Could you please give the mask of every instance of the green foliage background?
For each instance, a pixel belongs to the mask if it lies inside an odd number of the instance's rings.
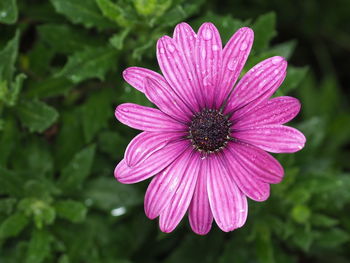
[[[247,262],[267,263],[326,262],[341,263],[350,262],[350,125],[349,92],[345,88],[349,79],[348,71],[350,36],[346,25],[350,9],[347,0],[321,1],[273,1],[251,0],[247,1],[121,0],[1,0],[0,5],[0,263],[80,262],[95,263],[202,262],[206,263]],[[277,156],[287,171],[282,184],[272,186],[270,199],[263,203],[250,202],[248,221],[244,227],[231,233],[223,233],[215,226],[206,237],[197,236],[191,232],[186,218],[172,234],[161,234],[156,222],[147,219],[143,212],[143,195],[148,182],[132,185],[123,185],[114,180],[113,168],[123,156],[125,146],[138,132],[117,122],[114,117],[114,106],[126,101],[149,105],[144,96],[123,81],[121,73],[127,66],[141,66],[158,70],[155,57],[155,43],[160,36],[171,33],[175,25],[184,20],[196,28],[204,21],[211,21],[220,29],[224,43],[240,26],[252,26],[255,31],[255,43],[245,70],[263,59],[273,55],[286,56],[290,62],[287,79],[277,94],[298,96],[303,105],[302,112],[293,125],[304,132],[308,140],[305,149],[295,155],[284,154]]]

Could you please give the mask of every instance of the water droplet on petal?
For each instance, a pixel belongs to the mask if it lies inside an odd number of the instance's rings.
[[[228,69],[232,71],[236,69],[237,59],[231,59],[228,63]]]
[[[125,107],[118,107],[119,111],[126,112],[126,113],[129,112],[129,108]]]
[[[160,48],[159,52],[162,54],[166,53],[165,52],[165,49],[164,48]]]
[[[212,48],[213,51],[218,51],[219,49],[218,45],[213,45]]]
[[[207,28],[203,31],[203,39],[206,40],[207,40],[207,41],[212,39],[212,33],[211,29]]]
[[[202,48],[201,51],[201,56],[204,60],[206,57],[206,52],[205,48]]]
[[[246,42],[243,42],[240,47],[241,52],[242,51],[246,50],[248,46]]]
[[[274,75],[275,73],[277,75],[280,71],[277,69],[275,69],[274,71]]]
[[[175,46],[171,44],[168,44],[167,47],[170,52],[174,52],[175,50]]]
[[[212,78],[208,75],[206,75],[203,79],[203,85],[206,86],[213,86]]]
[[[260,70],[258,71],[257,71],[255,75],[257,76],[261,75],[262,72],[263,74],[264,70]]]
[[[281,57],[276,57],[272,59],[272,63],[275,65],[276,65],[281,61],[284,59]]]

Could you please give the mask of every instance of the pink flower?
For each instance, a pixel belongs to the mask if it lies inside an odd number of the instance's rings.
[[[151,108],[129,103],[121,104],[116,108],[115,115],[119,121],[133,128],[144,131],[131,141],[126,150],[124,158],[115,169],[115,177],[122,183],[128,184],[142,181],[154,176],[147,190],[144,201],[145,213],[151,220],[159,216],[160,229],[164,232],[172,232],[188,210],[189,222],[194,232],[203,236],[210,231],[213,219],[222,230],[226,232],[243,226],[247,217],[247,197],[257,201],[264,201],[269,197],[270,185],[278,183],[282,180],[284,172],[282,167],[276,159],[266,152],[281,153],[291,153],[303,149],[306,140],[303,134],[296,129],[283,125],[295,117],[301,108],[298,99],[286,96],[269,99],[285,79],[287,64],[284,58],[276,56],[262,61],[247,72],[236,84],[253,44],[253,31],[249,28],[242,28],[237,31],[223,48],[219,33],[212,23],[204,23],[196,34],[188,24],[182,23],[176,26],[173,37],[164,36],[157,41],[157,57],[163,76],[153,71],[144,68],[132,67],[125,70],[123,76],[128,83],[146,95],[159,109]]]

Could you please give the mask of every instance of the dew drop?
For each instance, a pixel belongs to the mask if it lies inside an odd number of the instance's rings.
[[[275,69],[274,72],[275,76],[276,75],[280,72],[278,69]]]
[[[111,215],[114,216],[120,216],[126,213],[126,208],[124,207],[120,207],[116,208],[112,210],[111,211]]]
[[[227,66],[229,70],[233,71],[234,70],[236,69],[237,59],[233,59],[229,61]]]
[[[212,33],[211,29],[208,28],[204,30],[203,35],[203,39],[208,41],[209,40],[213,39],[212,38]]]
[[[164,48],[160,48],[159,52],[162,54],[166,53],[165,52],[165,49]]]
[[[138,148],[137,148],[135,152],[138,153],[142,152],[144,150],[140,147]]]
[[[126,112],[129,112],[129,109],[124,107],[120,109],[120,111],[128,113]]]
[[[201,55],[202,59],[205,59],[206,57],[206,52],[205,48],[202,48],[201,51]]]
[[[272,63],[275,65],[276,65],[284,58],[280,57],[276,57],[272,59]]]
[[[218,45],[213,45],[212,48],[213,51],[218,51],[219,49]]]
[[[170,52],[174,52],[175,50],[175,46],[171,44],[168,44],[167,47]]]
[[[262,70],[260,70],[256,72],[256,76],[262,75],[261,74],[265,71],[261,69]]]
[[[246,50],[248,46],[246,42],[243,42],[240,47],[241,52],[242,51]]]
[[[212,86],[213,85],[211,77],[208,75],[204,77],[203,80],[203,85],[206,86]]]

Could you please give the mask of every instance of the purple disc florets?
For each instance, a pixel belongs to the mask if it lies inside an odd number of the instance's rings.
[[[192,144],[195,149],[209,153],[221,150],[227,143],[230,138],[230,130],[231,124],[228,120],[227,116],[223,115],[220,111],[213,109],[204,109],[200,112],[196,113],[193,117],[191,122],[189,126],[189,137],[191,140]]]

